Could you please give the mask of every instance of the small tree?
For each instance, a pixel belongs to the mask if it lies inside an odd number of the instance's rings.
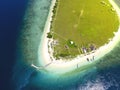
[[[52,38],[52,34],[50,32],[48,33],[47,34],[47,38]]]

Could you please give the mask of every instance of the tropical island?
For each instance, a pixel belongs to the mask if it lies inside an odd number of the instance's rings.
[[[75,25],[75,28],[74,25],[76,23],[72,23],[72,26],[70,22],[66,25],[64,23],[69,21],[67,21],[67,17],[63,19],[56,18],[60,15],[56,12],[59,12],[60,4],[63,0],[58,1],[54,0],[51,0],[51,5],[44,29],[39,46],[38,53],[38,58],[39,66],[37,66],[33,63],[32,62],[31,66],[39,70],[43,70],[51,72],[51,73],[54,72],[54,74],[62,74],[71,71],[76,70],[76,68],[83,69],[87,67],[99,63],[97,62],[101,62],[101,58],[105,56],[107,54],[112,51],[119,41],[120,35],[120,27],[119,23],[120,17],[120,9],[117,4],[114,0],[95,1],[94,5],[96,1],[96,7],[100,6],[100,7],[104,9],[99,9],[94,12],[96,12],[98,16],[94,16],[94,14],[88,14],[85,11],[85,9],[81,11],[81,9],[78,10],[78,14],[75,14],[76,19],[77,21],[79,16],[79,14],[80,16],[82,11],[82,15],[79,21],[83,19],[84,20],[81,22],[79,22],[79,25]],[[63,27],[59,26],[59,24],[62,24],[62,22],[65,28],[66,27],[72,27],[72,29],[64,29]],[[86,14],[90,17],[93,15],[93,19],[89,18],[88,19],[86,15],[84,18],[81,18]],[[85,48],[84,50],[90,49],[87,52],[83,51],[82,52],[83,48]],[[64,53],[63,56],[60,56],[60,53]],[[91,8],[88,12],[92,12]],[[86,22],[87,20],[92,23],[90,23]],[[66,15],[69,16],[70,12]],[[66,37],[66,40],[62,39]],[[110,16],[108,16],[104,15],[106,14]],[[74,1],[78,1],[80,0],[76,0]],[[88,4],[88,6],[92,6]],[[97,12],[101,10],[101,12]],[[74,13],[76,12],[72,12],[70,13]],[[100,18],[98,14],[100,14]],[[69,20],[73,20],[72,18]],[[57,22],[60,20],[61,22]],[[104,12],[103,14],[100,13]],[[61,20],[65,21],[63,22]],[[69,51],[67,49],[68,47]],[[70,52],[70,53],[67,52],[71,51]],[[64,55],[64,54],[68,54],[66,55]],[[82,27],[83,29],[80,28]],[[72,30],[74,31],[69,31]],[[83,37],[85,38],[80,38]]]
[[[119,21],[117,13],[109,1],[109,0],[92,0],[87,1],[83,0],[65,0],[67,1],[61,0],[56,0],[55,4],[52,11],[53,13],[50,28],[50,32],[46,33],[49,34],[46,36],[50,39],[52,39],[51,44],[48,46],[52,48],[53,52],[52,52],[54,57],[57,60],[61,58],[69,59],[72,58],[76,57],[78,55],[85,54],[89,54],[93,52],[97,49],[105,44],[109,43],[112,39],[114,35],[114,32],[117,32],[119,27]]]

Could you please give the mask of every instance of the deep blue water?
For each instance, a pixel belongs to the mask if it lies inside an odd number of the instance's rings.
[[[37,13],[33,10],[35,9],[30,9],[30,14],[27,16],[31,16],[26,19],[24,19],[24,14],[25,16],[26,9],[28,6],[28,0],[11,0],[13,1],[7,0],[1,0],[0,3],[0,54],[1,58],[0,67],[0,90],[120,90],[120,53],[120,43],[118,44],[114,50],[110,53],[101,58],[101,62],[99,62],[96,64],[85,69],[87,71],[82,71],[86,73],[81,73],[80,74],[81,70],[76,70],[65,75],[61,76],[52,76],[47,72],[38,71],[31,67],[29,63],[30,58],[28,57],[30,54],[35,55],[31,58],[36,60],[36,56],[37,48],[38,43],[35,41],[39,41],[39,37],[43,32],[43,30],[48,11],[49,11],[50,0],[33,0],[36,1],[41,1],[42,4],[37,6],[42,6],[40,7],[42,13],[35,14]],[[17,44],[21,44],[18,39],[21,32],[26,32],[22,35],[21,40],[27,40],[20,46],[23,47],[23,45],[26,50],[30,50],[28,54],[28,51],[27,53],[19,49]],[[39,18],[41,22],[39,22],[40,32],[36,27],[38,22],[35,21],[39,20]],[[25,25],[25,27],[23,31],[21,31],[23,27],[20,27],[24,24],[28,24],[29,25]],[[26,23],[27,20],[32,20],[34,21],[30,21]],[[40,8],[36,6],[35,10]],[[32,47],[28,45],[28,44],[33,45]],[[40,18],[35,17],[39,15]],[[20,53],[24,53],[26,55],[24,55]],[[33,48],[34,45],[35,48]]]
[[[29,0],[0,0],[0,90],[10,90],[10,81],[12,74],[12,69],[14,65],[16,56],[15,54],[16,52],[16,43],[18,36],[19,30],[20,32],[20,27],[22,20],[22,19],[24,15],[27,4],[27,1]]]

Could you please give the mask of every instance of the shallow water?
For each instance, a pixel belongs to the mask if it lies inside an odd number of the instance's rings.
[[[119,62],[120,58],[120,43],[118,43],[114,49],[99,60],[99,61],[92,65],[86,66],[64,74],[60,75],[52,73],[46,70],[43,70],[39,71],[34,68],[33,68],[29,65],[32,63],[39,66],[38,57],[38,51],[39,43],[40,43],[43,32],[43,31],[45,24],[46,19],[47,21],[48,12],[49,14],[49,9],[51,2],[51,0],[36,0],[32,1],[33,0],[29,1],[28,8],[24,17],[23,21],[23,25],[18,42],[17,60],[13,70],[13,76],[11,81],[13,84],[12,83],[12,88],[16,90],[120,90],[120,78],[119,74],[120,64]]]

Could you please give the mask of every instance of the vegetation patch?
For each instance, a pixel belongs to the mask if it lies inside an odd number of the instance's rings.
[[[47,34],[47,38],[52,38],[52,34],[50,32],[48,33]]]
[[[53,14],[54,12],[53,18],[51,22],[51,30],[49,34],[48,32],[48,38],[52,38],[59,41],[59,44],[54,46],[54,55],[58,57],[66,57],[71,56],[69,57],[75,56],[81,54],[87,53],[97,49],[98,48],[106,43],[108,43],[110,38],[113,38],[114,34],[112,33],[115,32],[118,30],[119,22],[119,20],[116,12],[109,2],[108,0],[57,0],[57,1],[54,7]]]

